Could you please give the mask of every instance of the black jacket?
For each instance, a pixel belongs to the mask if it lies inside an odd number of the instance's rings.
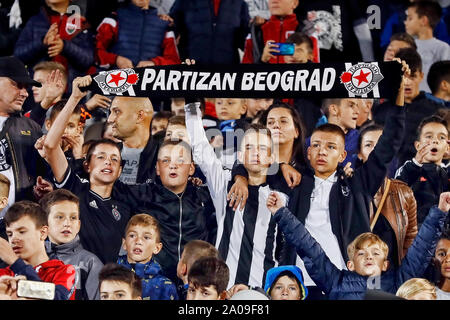
[[[5,122],[3,129],[0,133],[0,144],[3,149],[6,156],[4,160],[6,164],[12,166],[14,175],[15,201],[27,200],[34,200],[32,190],[38,176],[46,177],[48,167],[45,161],[41,157],[34,146],[36,140],[42,136],[42,131],[38,124],[30,119],[14,114],[9,117]],[[0,159],[2,165],[5,163]]]
[[[332,187],[329,201],[330,219],[333,233],[336,235],[344,260],[348,260],[346,249],[349,243],[361,233],[370,232],[369,218],[370,214],[369,204],[383,182],[389,164],[400,147],[404,128],[404,108],[396,106],[387,106],[389,115],[382,135],[367,162],[355,171],[353,177],[347,179],[340,167],[337,172],[338,180]],[[314,188],[314,175],[304,174],[300,183],[291,194],[291,198],[289,202],[289,208],[300,222],[304,223],[309,212],[311,195]],[[283,259],[283,264],[295,264],[295,250],[286,250]]]

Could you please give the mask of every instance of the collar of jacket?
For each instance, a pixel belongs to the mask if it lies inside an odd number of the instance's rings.
[[[48,254],[52,253],[57,254],[63,254],[61,255],[67,254],[71,254],[81,247],[81,244],[80,239],[78,234],[73,240],[67,243],[59,245],[53,243],[49,240],[48,239],[45,243],[45,247]]]
[[[150,14],[157,15],[157,10],[155,7],[149,6],[149,9],[143,9],[137,6],[130,2],[127,8],[128,8],[137,14],[142,14],[142,13],[146,14]]]
[[[181,194],[181,196],[171,191],[161,184],[159,183],[155,183],[157,191],[164,199],[171,200],[178,200],[186,195],[192,194],[194,188],[195,188],[189,180],[185,189]]]
[[[125,255],[118,257],[118,264],[122,265],[135,272],[138,277],[143,278],[147,278],[150,276],[155,276],[161,273],[162,272],[160,264],[154,260],[153,256],[150,261],[144,264],[140,263],[129,263],[126,255]]]
[[[281,17],[273,15],[271,15],[270,20],[271,21],[275,21],[277,22],[282,21],[286,22],[287,21],[292,21],[297,20],[297,18],[296,14],[292,14],[288,15]]]

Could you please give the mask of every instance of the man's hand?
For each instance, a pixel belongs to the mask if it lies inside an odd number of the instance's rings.
[[[17,295],[18,283],[19,280],[26,280],[26,277],[22,275],[16,276],[6,276],[6,275],[0,277],[0,300],[14,300],[18,299]]]
[[[49,42],[48,53],[49,57],[52,58],[60,54],[62,51],[64,47],[64,43],[62,39],[60,37],[58,33],[54,38],[54,40]]]
[[[99,107],[107,109],[110,107],[111,101],[112,100],[107,97],[99,94],[96,94],[88,100],[85,104],[89,112]]]
[[[133,68],[133,64],[131,60],[125,57],[118,55],[116,59],[116,64],[118,68],[122,69],[129,68]]]
[[[51,183],[44,179],[40,176],[38,176],[36,182],[35,186],[33,188],[33,193],[35,196],[37,200],[39,200],[45,195],[53,191],[53,186]]]
[[[226,299],[229,300],[231,299],[231,297],[240,291],[247,290],[249,290],[249,288],[247,285],[243,284],[237,284],[233,286],[228,290],[226,292]]]
[[[235,177],[235,182],[227,195],[227,200],[229,200],[229,207],[233,207],[234,212],[240,205],[240,210],[244,210],[246,202],[248,198],[248,180],[244,177],[238,175],[238,176]]]
[[[444,192],[440,194],[439,204],[438,207],[441,211],[449,213],[448,212],[450,208],[450,192]]]
[[[180,64],[195,65],[195,60],[193,59],[185,59],[185,61]]]
[[[6,264],[11,265],[18,259],[17,255],[14,252],[9,242],[6,240],[0,237],[0,259],[3,260]]]
[[[345,176],[349,178],[353,176],[354,171],[352,167],[351,169],[351,162],[348,162],[344,167],[343,169],[345,174]]]
[[[264,24],[266,22],[266,18],[265,20],[264,18],[259,16],[255,16],[254,18],[250,20],[250,23],[252,23],[256,25],[256,26],[260,26]]]
[[[52,104],[56,99],[64,93],[65,87],[63,81],[63,77],[62,73],[58,70],[54,70],[48,75],[44,84],[46,88],[45,95],[41,104],[42,108],[47,110]]]
[[[155,63],[152,61],[140,61],[137,65],[136,67],[139,68],[144,67],[155,66]]]
[[[280,52],[276,43],[275,45],[275,41],[271,40],[268,40],[265,45],[262,55],[261,60],[262,61],[266,63],[271,59],[276,57],[273,54],[273,53]]]
[[[285,205],[282,202],[281,198],[277,192],[271,192],[268,197],[266,205],[267,205],[267,207],[272,214],[273,216],[276,212],[276,211],[283,207]]]
[[[402,78],[401,82],[396,101],[396,105],[400,106],[404,106],[404,95],[405,83],[405,79],[406,77],[410,77],[411,73],[410,69],[408,65],[404,60],[400,60],[399,58],[393,58],[393,61],[396,61],[402,64]]]
[[[74,99],[81,100],[87,93],[87,91],[83,92],[79,89],[85,87],[86,87],[90,85],[92,81],[92,77],[90,75],[82,77],[78,77],[73,80],[71,97],[76,98]]]
[[[285,178],[286,182],[291,189],[298,185],[301,181],[302,176],[298,171],[288,164],[284,163],[282,163],[281,165],[280,163],[280,168],[284,177]]]

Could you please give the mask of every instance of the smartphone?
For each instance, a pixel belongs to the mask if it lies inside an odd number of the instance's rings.
[[[53,300],[55,293],[55,284],[53,283],[37,281],[23,280],[18,280],[17,296],[19,297],[48,300]]]
[[[275,52],[271,54],[275,55],[293,55],[295,50],[295,44],[293,43],[273,43],[277,45],[278,45],[278,50],[280,51],[279,53]]]

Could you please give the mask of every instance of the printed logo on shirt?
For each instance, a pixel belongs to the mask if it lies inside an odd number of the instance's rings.
[[[130,89],[132,85],[134,85],[139,81],[139,75],[132,69],[128,68],[126,69],[115,70],[100,72],[94,79],[100,88],[104,91],[108,93],[112,93],[116,94],[118,93],[122,93]]]
[[[373,90],[374,88],[384,77],[381,73],[379,68],[376,64],[372,63],[359,63],[354,65],[353,65],[346,71],[341,74],[340,79],[341,84],[343,84],[350,94],[353,94],[357,96],[361,96],[365,95]]]
[[[112,213],[116,221],[119,221],[121,219],[121,215],[119,211],[118,210],[116,205],[112,205]]]
[[[0,140],[0,171],[4,171],[9,169],[12,166],[6,162],[6,157],[9,147],[6,138],[4,138]]]
[[[21,135],[25,135],[30,136],[31,135],[31,131],[29,130],[23,131],[25,130],[22,130],[20,131]]]
[[[93,201],[89,202],[89,205],[94,208],[97,209],[98,209],[98,207],[95,200],[91,200]]]
[[[343,51],[343,46],[341,24],[341,7],[337,5],[332,5],[333,13],[328,12],[323,10],[313,11],[309,11],[307,15],[307,21],[313,24],[314,30],[312,34],[318,39],[318,44],[320,49],[330,50],[333,45],[338,51]]]

